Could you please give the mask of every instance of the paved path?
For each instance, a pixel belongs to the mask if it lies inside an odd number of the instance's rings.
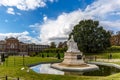
[[[99,61],[108,62],[120,62],[120,59],[98,59],[95,61]]]

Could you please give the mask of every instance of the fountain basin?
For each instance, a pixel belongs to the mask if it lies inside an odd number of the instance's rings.
[[[93,64],[88,64],[74,65],[67,65],[59,63],[55,63],[51,65],[51,67],[62,71],[66,71],[79,72],[86,72],[90,71],[99,70],[99,67]]]
[[[54,63],[43,63],[39,64],[35,66],[31,66],[30,69],[31,69],[37,73],[43,74],[47,74],[62,75],[73,75],[82,76],[80,75],[89,76],[107,76],[118,73],[120,72],[120,68],[110,65],[109,66],[105,64],[98,64],[100,65],[95,64],[99,67],[99,70],[84,72],[82,72],[78,71],[80,72],[76,71],[78,72],[72,71],[64,71],[52,68],[51,69],[51,65]]]

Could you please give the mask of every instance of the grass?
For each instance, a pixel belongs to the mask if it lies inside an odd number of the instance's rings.
[[[28,69],[27,65],[34,64],[41,62],[49,62],[56,61],[61,61],[56,59],[57,58],[47,58],[33,57],[26,57],[24,58],[25,62],[24,61],[26,70],[23,71],[21,71],[21,69],[23,66],[23,57],[19,56],[11,56],[7,59],[6,60],[3,64],[4,65],[0,65],[0,77],[7,75],[7,76],[16,77],[21,77],[25,78],[25,80],[33,80],[31,79],[26,79],[27,77],[30,78],[31,78],[33,74],[36,75],[36,73],[32,71],[29,72],[31,73],[27,73],[26,71]]]
[[[42,62],[49,62],[58,61],[62,61],[55,58],[48,58],[34,57],[30,57],[26,56],[25,58],[24,56],[24,62],[25,66],[31,65],[32,64],[36,64]],[[5,61],[3,65],[10,66],[23,66],[23,57],[19,56],[11,56],[7,59],[6,57],[6,63]]]
[[[6,75],[10,77],[15,78],[20,77],[20,79],[25,80],[120,80],[120,73],[105,77],[95,76],[84,76],[68,75],[57,75],[41,74],[35,73],[34,71],[30,70],[30,72],[27,72],[28,67],[27,66],[27,65],[36,64],[42,62],[47,62],[60,61],[62,60],[59,60],[54,57],[51,57],[54,56],[51,52],[50,56],[51,55],[53,56],[47,57],[42,58],[40,57],[27,57],[26,55],[24,59],[25,63],[24,61],[25,65],[25,69],[23,70],[20,69],[23,67],[23,57],[21,56],[11,56],[7,59],[6,60],[3,64],[4,65],[0,65],[0,77],[6,76]],[[120,59],[120,47],[117,47],[113,46],[113,47],[108,49],[103,53],[99,53],[93,54],[95,53],[87,55],[88,56],[97,56],[103,58],[108,58],[109,53],[111,52],[113,56],[113,58],[118,59],[116,58]],[[117,64],[120,64],[120,62],[117,62]],[[14,79],[9,79],[12,80]]]
[[[42,74],[35,73],[34,71],[30,70],[30,72],[27,72],[28,67],[26,66],[25,65],[25,70],[21,70],[21,69],[23,66],[23,58],[19,56],[10,56],[4,63],[3,65],[0,65],[0,77],[3,77],[7,75],[8,76],[14,78],[20,77],[20,79],[25,80],[81,80],[79,79],[84,80],[95,80],[99,78],[102,78],[104,80],[104,77],[97,77],[81,76],[63,75],[64,76],[60,75],[56,75]],[[25,57],[25,63],[26,65],[35,64],[41,62],[48,62],[57,61],[61,61],[55,58],[49,58],[33,57]]]
[[[103,52],[99,53],[85,53],[86,56],[98,56],[96,57],[101,58],[108,59],[108,58],[111,52],[112,56],[112,58],[115,59],[120,59],[120,46],[113,46],[109,48]]]

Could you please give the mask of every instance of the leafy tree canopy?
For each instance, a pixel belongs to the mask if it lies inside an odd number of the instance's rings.
[[[58,48],[62,48],[63,47],[63,43],[61,41],[60,43],[59,41]]]
[[[102,26],[99,26],[99,22],[98,21],[88,20],[83,20],[79,22],[80,23],[75,26],[74,27],[74,28],[71,34],[70,33],[70,37],[72,35],[74,36],[74,40],[77,42],[78,46],[79,49],[84,52],[90,53],[95,52],[99,52],[104,50],[108,47],[110,47],[110,39],[111,35],[109,31],[106,31],[105,28],[104,30]]]
[[[56,46],[55,42],[51,42],[50,44],[50,48],[56,48]]]

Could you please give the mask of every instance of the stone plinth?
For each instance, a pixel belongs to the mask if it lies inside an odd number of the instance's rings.
[[[69,65],[77,65],[75,66],[85,64],[83,60],[82,53],[80,52],[76,53],[72,52],[65,52],[64,59],[62,63],[60,64]]]
[[[97,70],[100,68],[98,66],[91,64],[86,64],[83,59],[84,58],[82,54],[83,53],[79,51],[81,50],[79,50],[76,42],[74,41],[73,36],[72,34],[70,41],[69,39],[67,42],[68,50],[65,52],[64,59],[62,63],[56,63],[51,65],[51,67],[57,69],[65,71],[78,71],[82,72],[89,71]]]
[[[97,70],[100,68],[98,66],[91,64],[86,64],[83,59],[82,53],[80,52],[65,52],[64,58],[63,62],[59,63],[52,64],[51,67],[57,69],[64,71],[71,71],[75,72],[73,71],[78,72],[76,71],[80,72],[84,72]]]
[[[75,66],[67,66],[63,65],[60,63],[54,63],[56,64],[52,64],[51,67],[59,70],[66,71],[80,72],[87,72],[97,70],[99,70],[99,67],[93,64],[86,64],[86,67],[85,65]]]

